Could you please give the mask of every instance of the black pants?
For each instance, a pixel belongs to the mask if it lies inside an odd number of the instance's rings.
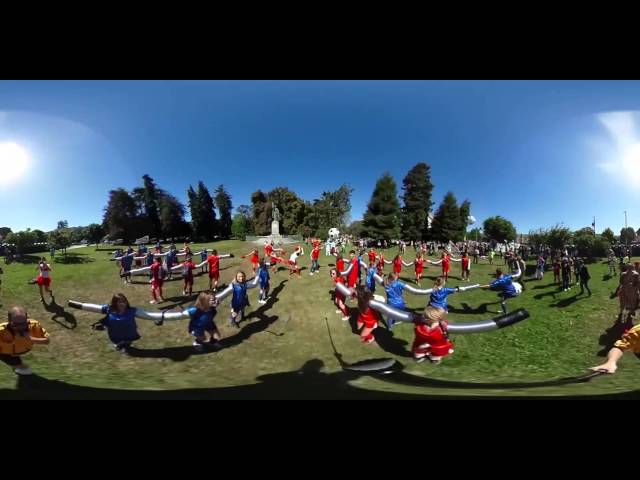
[[[580,294],[582,294],[584,293],[584,289],[585,287],[588,292],[590,296],[592,294],[590,289],[589,288],[588,284],[588,280],[582,280],[581,278],[580,283],[580,287],[581,289]]]
[[[570,278],[569,276],[562,275],[562,289],[564,290],[569,288]]]

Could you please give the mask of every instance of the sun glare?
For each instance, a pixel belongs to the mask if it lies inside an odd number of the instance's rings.
[[[27,152],[20,146],[11,142],[6,143],[0,143],[0,184],[10,184],[16,182],[26,172],[29,159]]]

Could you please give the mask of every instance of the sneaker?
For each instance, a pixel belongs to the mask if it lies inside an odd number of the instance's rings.
[[[336,310],[335,314],[336,313],[339,314],[343,312],[340,310]]]
[[[414,357],[416,362],[416,363],[420,363],[424,362],[427,358],[425,354],[424,356],[418,357]]]
[[[370,343],[374,342],[375,338],[372,336],[372,337],[366,340],[363,340],[363,343],[368,344],[372,344]]]
[[[348,316],[343,316],[342,319],[342,321],[347,321],[351,318]]]
[[[194,341],[192,345],[196,351],[200,352],[204,350],[204,346],[200,343],[196,341]]]
[[[159,303],[155,300],[150,300],[149,302],[150,304],[154,304]]]
[[[33,373],[31,369],[25,365],[21,366],[23,367],[16,367],[14,370],[15,373],[19,375],[30,375]]]
[[[187,295],[186,291],[183,290],[182,295],[185,296]]]

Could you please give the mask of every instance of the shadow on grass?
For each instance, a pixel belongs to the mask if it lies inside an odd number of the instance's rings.
[[[56,304],[55,297],[51,299],[51,303],[48,304],[44,301],[42,302],[44,307],[47,312],[55,314],[50,319],[63,327],[69,329],[75,329],[77,325],[76,319],[74,315],[68,312],[66,312],[63,306]]]
[[[402,365],[396,362],[395,368],[386,374],[344,370],[331,373],[323,373],[324,362],[319,359],[310,359],[296,370],[259,376],[253,384],[229,387],[183,389],[159,391],[103,388],[79,386],[56,380],[51,380],[35,375],[17,377],[16,389],[0,389],[0,398],[7,399],[203,399],[430,399],[511,399],[546,398],[542,396],[468,395],[463,396],[432,393],[426,395],[366,389],[355,386],[349,382],[368,375],[384,383],[420,387],[469,390],[474,389],[508,389],[545,387],[587,382],[594,378],[594,374],[588,373],[580,377],[573,377],[537,382],[485,383],[473,383],[433,379],[405,372]],[[557,399],[640,399],[640,389],[621,393],[562,397],[557,394],[549,397]],[[425,370],[437,366],[426,365]],[[340,361],[341,365],[346,366],[345,362]]]
[[[580,300],[579,295],[581,294],[577,293],[576,294],[570,297],[565,298],[558,301],[549,305],[551,307],[563,308],[568,306],[574,303],[579,300]],[[588,298],[586,297],[582,297],[582,299]]]
[[[461,303],[462,308],[457,308],[449,304],[449,310],[448,308],[449,313],[474,314],[482,314],[489,313],[488,307],[491,305],[495,305],[501,303],[499,300],[495,302],[486,302],[480,305],[476,308],[471,308],[468,303],[465,302]]]
[[[74,253],[67,253],[66,255],[58,256],[54,257],[54,263],[59,264],[83,264],[95,262],[95,259],[88,256],[88,254]]]
[[[622,336],[626,329],[632,328],[632,324],[628,322],[623,322],[621,314],[616,318],[616,322],[603,332],[599,338],[598,344],[604,347],[596,354],[601,357],[606,357],[609,351]]]
[[[191,346],[168,347],[155,349],[141,349],[134,347],[129,347],[129,355],[132,357],[149,358],[167,358],[173,361],[178,362],[185,361],[193,355],[205,355],[217,352],[240,344],[255,334],[265,331],[275,336],[282,336],[285,334],[272,332],[266,329],[272,324],[280,318],[277,315],[269,316],[265,314],[278,300],[277,296],[282,290],[287,280],[283,280],[270,294],[271,296],[267,303],[247,315],[242,322],[247,322],[254,318],[258,318],[258,321],[248,323],[236,333],[232,335],[221,339],[222,349],[205,348],[202,352],[198,352]],[[221,309],[219,306],[217,318],[219,323],[225,320],[221,316]]]

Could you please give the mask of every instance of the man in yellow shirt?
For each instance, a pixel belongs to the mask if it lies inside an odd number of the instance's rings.
[[[8,322],[0,324],[0,361],[1,361],[13,367],[16,374],[23,375],[29,375],[32,373],[28,366],[23,362],[20,356],[30,351],[34,344],[49,344],[49,335],[43,327],[36,320],[28,319],[26,310],[22,307],[14,307],[9,310],[8,317]]]

